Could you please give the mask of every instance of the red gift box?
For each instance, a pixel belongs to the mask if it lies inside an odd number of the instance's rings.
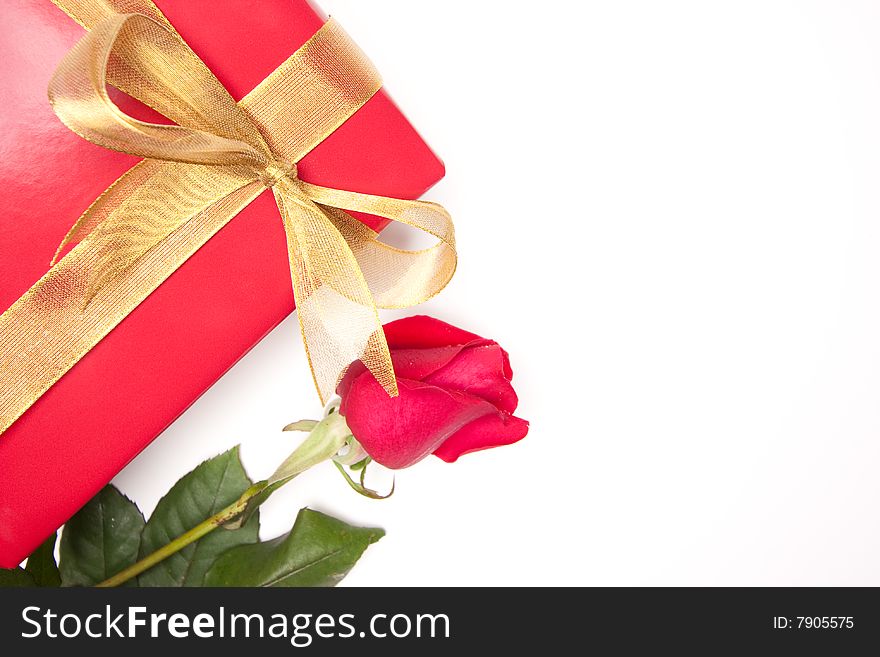
[[[13,567],[74,513],[294,308],[285,237],[271,192],[266,192],[233,219],[78,363],[0,437],[0,567]],[[0,174],[4,189],[4,211],[0,218],[0,311],[9,307],[48,270],[53,253],[74,220],[118,177],[137,162],[136,158],[95,146],[69,131],[55,116],[47,100],[47,84],[61,58],[82,35],[84,30],[48,0],[4,0],[0,9],[0,57],[5,64],[0,83]],[[240,0],[218,4],[215,0],[154,0],[172,24],[238,101],[312,36],[327,19],[306,0]],[[297,165],[301,179],[324,186],[400,198],[417,198],[444,175],[443,165],[382,90]],[[123,98],[119,103],[128,113],[143,116],[135,101]]]

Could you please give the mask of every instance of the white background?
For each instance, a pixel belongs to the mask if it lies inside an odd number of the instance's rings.
[[[658,585],[880,584],[880,445],[880,187],[880,4],[868,1],[644,2],[323,0],[324,8],[340,20],[381,69],[388,89],[448,165],[448,177],[429,194],[455,216],[460,248],[460,271],[445,293],[419,309],[497,340],[511,352],[522,415],[533,423],[529,437],[516,446],[470,455],[452,466],[431,458],[397,475],[397,492],[389,502],[368,501],[351,492],[330,465],[310,471],[264,505],[263,533],[267,538],[288,530],[299,507],[306,505],[388,531],[343,583],[350,585]],[[255,479],[268,475],[296,443],[296,436],[279,432],[284,423],[320,414],[295,324],[290,317],[115,480],[148,513],[174,480],[204,459],[241,441],[245,465]]]

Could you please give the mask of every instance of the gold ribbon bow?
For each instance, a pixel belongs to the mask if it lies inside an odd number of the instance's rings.
[[[362,360],[390,395],[398,394],[392,364],[376,308],[403,307],[421,303],[443,289],[457,265],[450,215],[438,204],[394,199],[320,187],[299,180],[295,163],[359,109],[381,86],[380,78],[365,56],[333,20],[325,24],[309,41],[240,102],[236,102],[150,0],[52,0],[91,31],[65,56],[50,84],[49,95],[57,115],[72,130],[94,144],[146,158],[110,186],[77,221],[60,246],[77,245],[0,317],[0,434],[195,251],[266,188],[272,189],[285,229],[299,321],[315,383],[323,402],[331,395],[350,363]],[[378,234],[348,214],[345,209],[381,216],[425,231],[438,239],[436,246],[418,251],[399,250],[379,241]],[[127,116],[109,99],[108,82],[160,112],[175,125],[152,124]]]

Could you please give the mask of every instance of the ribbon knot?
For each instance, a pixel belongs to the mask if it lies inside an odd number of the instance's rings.
[[[286,178],[292,180],[296,180],[298,175],[296,165],[282,160],[274,160],[259,173],[259,178],[262,184],[267,188],[271,189],[281,180]]]
[[[286,235],[292,282],[305,349],[319,395],[325,403],[352,362],[361,360],[390,395],[397,395],[396,378],[376,308],[399,308],[421,303],[441,291],[454,273],[456,261],[452,220],[440,205],[320,187],[298,179],[296,163],[360,108],[381,86],[380,77],[364,55],[332,19],[249,95],[237,103],[150,0],[118,3],[114,0],[78,15],[89,31],[63,59],[49,85],[50,102],[59,118],[73,131],[94,144],[145,158],[100,195],[66,234],[57,253],[76,245],[0,318],[0,434],[230,219],[268,188],[273,192]],[[380,243],[377,233],[347,213],[347,209],[396,221],[429,233],[437,239],[435,246],[411,252]],[[125,114],[108,96],[109,83],[170,118],[172,125],[143,122]],[[77,17],[78,1],[53,0]],[[144,14],[113,13],[116,7],[138,7]]]

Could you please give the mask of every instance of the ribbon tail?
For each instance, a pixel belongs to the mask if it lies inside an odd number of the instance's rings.
[[[140,162],[125,173],[112,184],[86,209],[69,230],[60,243],[51,261],[50,266],[55,265],[59,260],[68,247],[74,246],[83,240],[117,209],[130,192],[150,179],[153,173],[151,167],[144,162]]]
[[[272,187],[286,232],[294,293],[300,326],[310,367],[318,393],[324,403],[334,394],[336,387],[349,366],[359,360],[366,366],[390,396],[397,396],[398,392],[391,358],[371,292],[357,261],[346,241],[323,211],[303,194],[299,182],[285,178]]]
[[[217,201],[194,216],[143,255],[121,276],[109,279],[95,290],[93,275],[103,259],[103,251],[91,248],[93,237],[77,246],[45,275],[10,308],[0,316],[0,435],[4,431],[213,235],[264,190],[260,183],[250,183],[228,194],[218,194]],[[82,312],[86,304],[89,312]]]
[[[89,283],[84,299],[87,305],[105,285],[123,277],[133,266],[183,225],[231,194],[254,183],[248,174],[233,167],[224,168],[176,163],[162,163],[148,161],[142,163],[111,186],[77,223],[81,226],[97,224],[86,238],[94,253],[94,259],[87,276]]]

